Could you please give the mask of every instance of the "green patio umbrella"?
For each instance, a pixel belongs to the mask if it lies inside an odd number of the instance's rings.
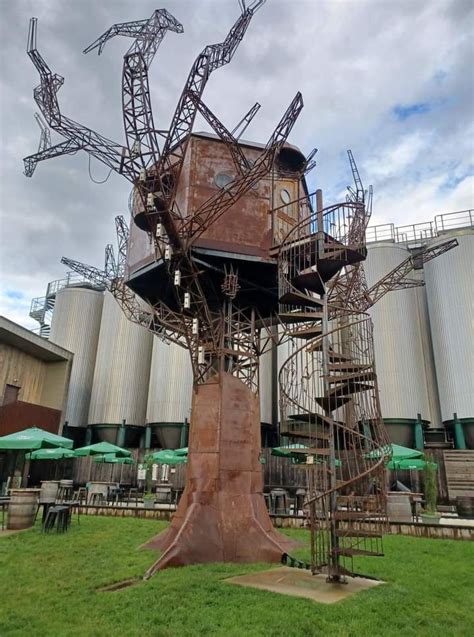
[[[182,464],[186,464],[188,460],[187,455],[177,454],[175,450],[166,449],[154,453],[149,456],[156,463],[173,465]]]
[[[271,455],[288,458],[295,464],[306,464],[306,459],[308,454],[306,450],[310,448],[306,443],[292,443],[284,446],[272,448]],[[336,468],[341,466],[340,460],[336,458],[335,464]],[[317,457],[316,463],[320,463],[321,456]]]
[[[95,462],[102,463],[125,464],[129,464],[131,465],[136,463],[131,457],[119,457],[114,454],[105,454],[103,455],[98,455],[94,457]]]
[[[62,447],[72,449],[73,445],[73,440],[51,433],[37,427],[34,427],[0,437],[0,450],[17,450],[29,451],[46,448]]]
[[[391,444],[384,447],[384,453],[391,456],[391,460],[396,461],[411,459],[422,458],[423,456],[423,452],[395,444]],[[376,459],[380,457],[381,453],[380,449],[376,449],[367,454],[366,457],[372,459]]]
[[[98,443],[82,447],[75,450],[75,455],[79,457],[82,456],[105,455],[112,454],[118,457],[129,457],[132,455],[131,452],[125,449],[107,442],[103,441]]]
[[[393,459],[389,461],[386,465],[388,469],[395,470],[423,470],[427,467],[428,462],[422,458],[415,458],[409,459]],[[431,462],[431,466],[435,469],[439,468],[436,463]]]
[[[279,457],[293,457],[293,454],[297,455],[296,454],[295,450],[300,450],[307,449],[309,445],[302,443],[294,443],[288,445],[277,447],[272,448],[271,455]]]
[[[75,452],[71,449],[58,447],[56,448],[52,448],[38,449],[27,454],[26,453],[26,458],[30,460],[58,460],[66,458],[75,458]]]

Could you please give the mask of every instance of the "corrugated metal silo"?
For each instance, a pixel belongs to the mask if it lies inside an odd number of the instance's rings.
[[[192,367],[188,350],[174,344],[167,344],[155,336],[153,344],[153,349],[146,416],[147,423],[155,435],[155,442],[150,443],[152,447],[158,445],[164,448],[179,448],[185,441],[187,430],[187,424],[190,420],[191,410],[193,379]]]
[[[153,335],[144,328],[128,320],[111,294],[106,291],[105,296],[97,350],[97,354],[88,422],[93,426],[93,435],[95,439],[121,443],[130,446],[136,446],[145,421]],[[118,429],[125,419],[127,425],[121,441]]]
[[[459,244],[456,248],[425,264],[425,276],[436,369],[443,422],[452,423],[455,412],[463,424],[468,446],[474,449],[474,279],[473,274],[474,252],[474,233],[472,228],[443,234],[433,244],[455,235]]]
[[[64,419],[70,427],[86,427],[93,383],[94,371],[104,297],[103,292],[81,287],[65,287],[57,292],[51,326],[50,340],[74,353],[67,403],[64,415]]]
[[[420,330],[427,327],[420,323],[416,288],[390,292],[371,308],[370,312],[374,325],[374,340],[376,369],[380,393],[381,411],[392,441],[405,446],[412,446],[414,442],[415,424],[419,413],[424,421],[432,421],[430,409],[424,360],[423,342]],[[364,266],[369,287],[398,265],[410,255],[409,251],[401,245],[390,242],[380,242],[368,245],[368,254]]]

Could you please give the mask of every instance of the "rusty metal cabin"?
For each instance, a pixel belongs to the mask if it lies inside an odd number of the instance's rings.
[[[271,248],[277,244],[292,227],[309,214],[309,203],[307,186],[303,175],[307,160],[296,146],[285,144],[278,155],[273,169],[268,177],[259,181],[214,223],[205,229],[191,245],[195,263],[207,271],[206,299],[212,303],[212,289],[220,286],[224,264],[238,270],[241,287],[239,294],[242,304],[255,305],[266,315],[277,308],[276,262],[271,255]],[[192,134],[187,147],[186,156],[177,189],[176,200],[185,222],[192,218],[193,213],[220,190],[226,188],[238,175],[229,147],[214,134],[200,132]],[[160,272],[165,266],[164,260],[156,257],[154,245],[147,230],[146,214],[138,197],[134,195],[132,211],[135,223],[131,226],[128,250],[128,285],[141,296],[153,303],[155,299],[162,299],[172,308],[174,304],[173,290],[166,290],[164,286],[169,285],[169,277],[160,277]],[[239,145],[248,161],[252,163],[259,157],[265,148],[263,144],[240,140]],[[246,280],[253,283],[247,287]]]

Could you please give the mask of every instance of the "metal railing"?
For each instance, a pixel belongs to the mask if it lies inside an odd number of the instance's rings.
[[[368,227],[366,233],[366,239],[367,243],[371,243],[383,241],[390,241],[396,243],[417,243],[421,244],[425,243],[429,240],[435,238],[444,232],[463,228],[474,227],[474,209],[465,210],[442,214],[435,216],[434,221],[397,226],[391,223]]]

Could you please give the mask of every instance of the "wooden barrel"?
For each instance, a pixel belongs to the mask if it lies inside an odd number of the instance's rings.
[[[8,514],[7,529],[13,530],[26,529],[33,526],[37,508],[40,489],[16,489],[11,491],[11,498],[8,509]]]
[[[58,493],[59,485],[59,481],[41,481],[41,488],[40,492],[39,499],[40,504],[50,504],[55,503]]]
[[[388,494],[387,503],[387,510],[389,521],[400,522],[412,522],[412,513],[410,499],[410,494],[406,493],[394,493],[392,492]]]
[[[459,517],[474,518],[474,497],[470,496],[458,496],[456,499],[456,507]]]

